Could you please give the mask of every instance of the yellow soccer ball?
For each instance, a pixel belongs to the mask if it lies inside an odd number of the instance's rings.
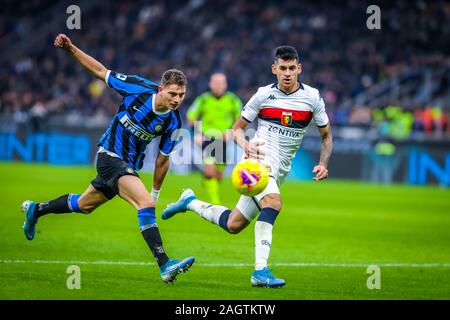
[[[266,187],[269,181],[269,174],[268,169],[264,165],[253,159],[247,159],[237,163],[233,170],[231,178],[234,189],[238,192],[243,195],[250,196],[254,196],[262,192]]]

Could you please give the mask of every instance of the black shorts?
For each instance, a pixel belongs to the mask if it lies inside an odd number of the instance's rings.
[[[98,154],[96,166],[97,171],[98,175],[91,181],[91,185],[98,191],[104,194],[106,198],[111,199],[119,193],[118,186],[118,179],[125,175],[130,175],[134,176],[139,177],[135,170],[130,167],[125,161],[119,158],[110,156],[106,152],[102,152]]]
[[[209,160],[215,160],[215,164],[222,164],[226,163],[226,142],[222,139],[217,139],[209,137],[203,137],[202,148],[203,154],[203,158],[205,163],[212,162]]]

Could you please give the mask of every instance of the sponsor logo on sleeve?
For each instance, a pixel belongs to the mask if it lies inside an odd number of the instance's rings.
[[[115,76],[117,79],[124,81],[127,79],[127,76],[123,74],[119,73],[116,73]]]

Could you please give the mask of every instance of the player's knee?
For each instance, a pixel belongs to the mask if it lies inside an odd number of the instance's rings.
[[[278,202],[274,202],[271,206],[271,207],[279,212],[280,212],[282,208],[282,205],[281,201],[276,201]]]
[[[270,195],[266,195],[263,200],[263,207],[269,207],[274,209],[278,211],[278,212],[281,211],[282,207],[282,203],[279,195],[273,194],[268,194]]]
[[[149,195],[148,197],[141,199],[138,200],[136,206],[137,204],[138,209],[153,207],[155,207],[155,201]]]

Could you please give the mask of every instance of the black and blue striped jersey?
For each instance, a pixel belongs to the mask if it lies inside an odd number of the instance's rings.
[[[126,75],[112,71],[108,71],[106,76],[105,81],[108,86],[113,88],[124,97],[118,111],[112,120],[108,128],[99,140],[98,145],[111,152],[115,153],[122,159],[127,162],[129,166],[136,170],[142,168],[146,147],[156,136],[161,136],[159,147],[160,152],[164,155],[169,155],[174,149],[178,142],[178,135],[176,130],[181,128],[182,123],[181,116],[178,110],[163,112],[157,112],[155,108],[155,96],[157,92],[158,84],[141,77],[134,75]]]

